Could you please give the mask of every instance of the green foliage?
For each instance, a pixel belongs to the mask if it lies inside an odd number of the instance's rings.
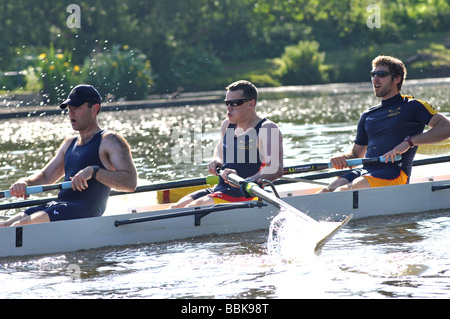
[[[81,7],[81,28],[70,28],[65,24],[69,14],[65,9],[74,1],[34,0],[2,0],[0,4],[0,20],[2,24],[2,40],[0,44],[0,71],[18,71],[15,64],[18,52],[28,52],[49,47],[51,42],[65,54],[70,51],[72,65],[80,65],[93,53],[111,50],[113,46],[126,43],[132,48],[139,49],[152,64],[153,89],[158,93],[172,92],[182,85],[187,90],[207,89],[204,85],[223,87],[223,79],[229,80],[227,69],[221,75],[221,65],[281,57],[286,48],[303,41],[314,41],[320,44],[320,49],[329,56],[343,50],[357,54],[360,49],[371,48],[378,54],[378,46],[387,42],[403,44],[425,32],[432,33],[450,30],[450,2],[446,0],[400,0],[396,1],[340,0],[130,0],[82,0],[75,2]],[[360,66],[351,67],[352,60],[330,69],[324,63],[314,66],[316,74],[313,81],[341,79],[357,70]],[[372,3],[380,8],[381,28],[369,28],[366,23],[370,14],[367,10]],[[262,83],[275,86],[279,79],[272,74],[256,73],[252,75]],[[25,64],[20,66],[23,71],[29,66]],[[127,98],[133,98],[134,94],[127,94]]]
[[[216,89],[219,84],[214,80],[223,73],[223,68],[222,61],[218,58],[204,50],[201,50],[193,48],[185,48],[187,49],[177,55],[173,67],[172,80],[176,83],[178,87],[182,87],[186,91],[193,91],[212,90]]]
[[[276,87],[281,85],[280,81],[275,77],[277,76],[273,76],[269,74],[251,74],[247,79],[258,87]],[[231,82],[233,81],[228,81]]]
[[[286,47],[284,52],[280,59],[280,68],[278,72],[282,84],[285,85],[312,84],[324,83],[327,79],[327,75],[324,71],[324,64],[325,54],[319,51],[319,43],[315,41],[301,41],[296,45]]]
[[[144,99],[150,91],[153,81],[150,62],[144,54],[139,50],[135,49],[131,49],[126,45],[122,46],[118,45],[114,45],[110,51],[102,52],[95,54],[91,57],[86,58],[82,71],[84,78],[84,82],[91,84],[99,90],[103,97],[110,95],[118,99],[122,98],[132,100]]]
[[[57,104],[66,98],[70,91],[72,86],[79,80],[80,66],[71,66],[71,54],[66,51],[56,51],[52,45],[50,45],[49,49],[35,58],[35,71],[38,76],[39,80],[42,84],[42,91],[47,103],[50,104]]]

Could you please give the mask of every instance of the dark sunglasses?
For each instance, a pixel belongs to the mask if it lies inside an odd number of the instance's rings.
[[[376,75],[380,78],[383,78],[389,75],[391,73],[387,71],[373,71],[369,73],[372,78]]]
[[[228,101],[226,100],[224,101],[226,106],[233,106],[231,107],[239,106],[247,102],[252,100],[250,99],[238,99],[234,100],[228,100]]]

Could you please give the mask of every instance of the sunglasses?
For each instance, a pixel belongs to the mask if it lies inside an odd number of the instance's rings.
[[[387,71],[372,71],[371,73],[370,71],[370,75],[373,79],[374,78],[376,74],[379,78],[383,78],[389,75],[391,73]]]
[[[234,107],[239,106],[247,102],[252,100],[250,99],[238,99],[234,100],[226,100],[224,101],[226,106],[230,106]]]

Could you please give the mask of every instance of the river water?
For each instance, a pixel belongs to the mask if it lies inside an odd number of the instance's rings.
[[[9,298],[257,298],[267,299],[296,298],[450,298],[450,209],[444,211],[361,219],[352,221],[324,247],[321,255],[312,258],[287,261],[267,253],[268,230],[242,234],[202,238],[158,244],[121,247],[42,256],[0,259],[0,298]],[[99,121],[102,127],[118,131],[125,136],[130,143],[139,173],[140,184],[181,179],[206,175],[205,165],[209,161],[219,133],[219,127],[226,110],[223,104],[205,105],[101,113]],[[259,113],[278,123],[284,135],[285,166],[327,161],[333,154],[349,150],[360,113],[377,102],[367,85],[355,90],[351,85],[346,88],[329,89],[303,93],[287,92],[264,94],[258,104]],[[6,189],[17,179],[40,168],[51,158],[63,139],[74,134],[67,119],[59,116],[0,120],[0,158],[2,166],[0,181],[1,188]],[[405,86],[404,92],[428,101],[446,115],[450,115],[450,84],[424,85],[419,84]],[[448,154],[450,149],[445,146],[420,150],[417,159]],[[80,268],[80,276],[74,279],[68,270],[73,264]],[[178,157],[180,146],[191,153],[183,158]],[[438,169],[429,168],[430,173],[442,172],[442,166]],[[2,211],[7,215],[15,211]]]

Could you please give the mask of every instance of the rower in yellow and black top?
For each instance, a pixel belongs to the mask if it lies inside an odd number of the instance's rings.
[[[373,163],[364,165],[362,170],[356,170],[339,178],[320,191],[326,192],[394,185],[400,185],[408,183],[411,175],[413,160],[417,150],[417,145],[438,143],[450,137],[450,121],[428,103],[409,96],[401,95],[400,91],[406,76],[406,68],[401,60],[388,56],[378,56],[372,62],[372,69],[370,73],[375,96],[381,98],[381,103],[362,114],[358,123],[356,136],[351,152],[334,157],[330,161],[334,168],[339,169],[346,168],[346,159],[368,157],[385,157],[385,163]],[[395,159],[398,155],[402,155],[402,160],[396,164]],[[424,132],[425,125],[429,127],[428,131]]]
[[[389,151],[406,139],[411,146],[402,156],[401,161],[384,163],[373,163],[365,164],[363,168],[355,170],[342,176],[351,182],[357,177],[364,176],[372,187],[388,186],[408,183],[412,168],[412,162],[417,151],[409,137],[422,133],[425,127],[437,112],[430,104],[424,101],[414,99],[413,97],[398,94],[393,97],[382,101],[380,105],[374,107],[363,113],[358,124],[356,137],[354,142],[359,145],[367,145],[366,157],[368,158],[381,156]]]

